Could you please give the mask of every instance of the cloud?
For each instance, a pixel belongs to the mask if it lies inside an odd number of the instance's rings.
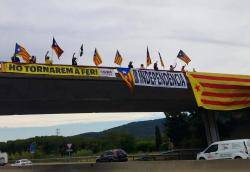
[[[47,114],[43,115],[20,115],[4,116],[0,116],[1,125],[0,129],[3,128],[11,128],[32,127],[46,127],[59,125],[72,124],[80,123],[84,124],[88,124],[104,122],[127,121],[136,121],[141,120],[154,119],[164,117],[163,113],[86,113],[82,114],[55,114],[51,115]]]
[[[246,65],[250,63],[249,54],[250,38],[250,25],[249,21],[250,17],[249,9],[250,1],[246,0],[234,1],[236,0],[213,0],[209,1],[191,0],[187,1],[179,0],[157,0],[153,1],[141,0],[108,0],[102,1],[94,0],[90,1],[86,0],[48,0],[38,1],[26,0],[20,1],[16,0],[0,1],[0,32],[1,36],[0,47],[0,57],[4,60],[9,60],[9,57],[13,54],[15,42],[21,43],[31,54],[35,54],[38,58],[38,62],[44,62],[43,56],[47,50],[50,50],[52,39],[54,35],[58,43],[65,51],[60,61],[54,57],[54,63],[71,64],[71,58],[73,53],[79,50],[81,43],[83,43],[85,52],[84,57],[79,60],[80,64],[93,65],[92,59],[94,48],[97,47],[104,61],[104,66],[114,66],[113,61],[116,49],[119,49],[124,57],[124,67],[131,59],[137,67],[146,61],[146,46],[149,46],[153,61],[158,60],[157,52],[159,49],[169,65],[175,62],[176,55],[179,49],[184,49],[192,60],[189,69],[194,67],[200,71],[249,74],[250,68]]]

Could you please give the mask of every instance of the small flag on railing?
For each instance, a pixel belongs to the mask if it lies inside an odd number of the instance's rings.
[[[192,60],[181,50],[180,50],[177,56],[177,58],[181,59],[183,61],[187,64]]]
[[[161,65],[164,69],[165,67],[165,66],[162,58],[160,52],[158,52],[160,60]]]
[[[120,54],[118,50],[117,50],[114,62],[115,63],[118,65],[121,65],[122,64],[122,60],[123,60],[121,55]]]
[[[102,62],[101,56],[99,54],[96,48],[95,47],[94,57],[93,55],[93,60],[96,66],[100,65]]]
[[[60,48],[54,38],[53,39],[52,48],[55,52],[57,55],[58,59],[59,59],[61,55],[62,55],[64,51]]]
[[[29,63],[31,58],[30,54],[27,52],[25,48],[16,43],[15,50],[15,55],[20,57],[27,63]]]
[[[147,58],[146,63],[147,61],[147,65],[148,67],[151,63],[152,64],[151,58],[149,53],[148,46],[147,49]]]
[[[80,57],[82,57],[83,53],[83,43],[80,48]]]

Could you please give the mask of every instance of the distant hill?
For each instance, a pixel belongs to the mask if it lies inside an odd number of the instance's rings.
[[[133,122],[120,126],[116,127],[100,132],[92,132],[80,134],[80,135],[88,137],[98,137],[102,136],[111,132],[119,132],[128,133],[128,134],[133,136],[138,139],[142,139],[153,138],[155,134],[155,126],[157,126],[159,127],[161,132],[165,131],[164,130],[164,126],[165,118],[161,118],[163,119],[149,120],[147,121]]]

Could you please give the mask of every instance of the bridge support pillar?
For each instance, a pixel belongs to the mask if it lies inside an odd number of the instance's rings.
[[[207,110],[205,111],[203,111],[202,115],[203,121],[205,125],[205,129],[207,140],[208,145],[212,143],[220,140],[218,129],[216,121],[216,115],[215,111]]]

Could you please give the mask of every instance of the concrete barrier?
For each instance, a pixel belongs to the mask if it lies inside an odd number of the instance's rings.
[[[173,172],[211,172],[209,171],[216,172],[231,172],[235,171],[240,172],[245,172],[250,171],[250,160],[220,160],[216,161],[141,161],[136,162],[136,161],[121,163],[104,163],[92,164],[88,163],[82,164],[83,163],[73,164],[45,164],[35,165],[28,167],[14,167],[8,166],[4,167],[0,167],[0,171],[7,172],[86,172],[128,172],[126,171],[133,172],[164,172],[168,171]]]

